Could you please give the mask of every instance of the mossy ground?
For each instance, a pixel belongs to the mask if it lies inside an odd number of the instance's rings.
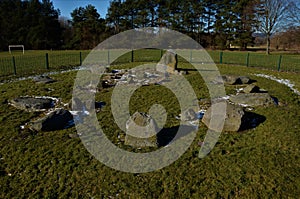
[[[85,148],[79,138],[69,138],[69,134],[77,133],[75,127],[59,131],[34,133],[28,130],[21,130],[20,126],[37,117],[39,113],[29,113],[18,110],[8,105],[7,100],[24,95],[44,95],[61,98],[65,104],[72,98],[72,93],[76,72],[65,73],[50,76],[58,81],[48,85],[38,85],[29,80],[19,81],[0,85],[0,120],[1,124],[0,137],[0,198],[130,198],[256,198],[297,198],[300,194],[300,135],[300,97],[295,94],[287,87],[271,80],[254,76],[257,72],[291,80],[296,84],[296,88],[300,90],[300,81],[299,74],[287,73],[281,73],[244,67],[221,65],[219,69],[222,74],[246,75],[257,80],[256,84],[281,101],[284,105],[265,108],[256,108],[254,112],[266,117],[266,121],[254,129],[237,133],[226,133],[222,134],[215,147],[208,156],[202,159],[198,158],[199,148],[198,142],[204,140],[207,128],[201,124],[195,140],[185,154],[170,166],[154,172],[142,174],[125,173],[114,170],[97,161]],[[130,104],[131,111],[147,111],[154,102],[162,104],[169,113],[166,127],[176,126],[178,121],[173,118],[179,114],[178,103],[171,92],[161,86],[152,86],[139,88],[133,95]],[[108,103],[97,116],[104,132],[113,143],[126,150],[137,151],[128,146],[118,139],[118,135],[125,135],[114,122],[110,109],[110,99],[113,88],[103,90],[96,95],[96,101],[103,101]],[[185,76],[192,84],[198,98],[205,98],[209,97],[207,90],[200,75],[194,71]],[[236,86],[225,87],[228,94],[235,92]],[[122,67],[131,67],[135,64],[129,64]]]

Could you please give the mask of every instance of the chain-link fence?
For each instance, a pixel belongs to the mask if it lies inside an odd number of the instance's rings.
[[[60,51],[60,52],[40,54],[38,55],[24,55],[0,57],[0,77],[4,78],[15,75],[18,76],[22,76],[42,73],[51,70],[65,70],[80,66],[88,55],[89,51],[79,52],[81,51],[68,52]],[[300,55],[285,54],[285,55],[274,54],[270,55],[266,55],[259,53],[237,52],[208,51],[208,52],[212,59],[217,64],[221,64],[238,65],[250,67],[258,67],[268,69],[281,71],[300,72]],[[123,64],[133,62],[158,62],[164,53],[166,51],[155,49],[125,50],[119,49],[121,50],[101,50],[94,55],[96,55],[95,59],[101,63],[116,65],[117,64]],[[202,58],[201,53],[206,53],[206,51],[186,50],[181,50],[179,54],[183,55],[185,59],[178,55],[178,61],[184,63],[196,63],[200,62],[204,63],[210,60],[202,60]]]

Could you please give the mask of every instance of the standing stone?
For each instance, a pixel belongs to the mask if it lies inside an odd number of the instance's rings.
[[[135,112],[127,122],[126,124],[126,128],[125,145],[128,145],[136,147],[156,147],[158,146],[156,133],[157,133],[158,129],[157,125],[153,118],[145,113]],[[137,136],[132,136],[135,135]]]
[[[177,67],[177,55],[174,51],[168,50],[162,57],[160,61],[159,62],[156,67],[157,71],[164,73],[172,73],[170,74],[178,73],[178,71],[176,71]]]
[[[227,102],[221,102],[219,103],[214,104],[211,106],[216,106],[213,108],[217,108],[215,110],[218,110],[218,106],[223,105],[220,103],[226,103],[226,115],[223,128],[223,132],[237,132],[241,127],[242,123],[242,119],[245,113],[242,107],[241,107],[234,105],[231,104]],[[217,122],[214,124],[217,124],[221,121],[213,121],[211,120],[212,116],[212,111],[213,107],[210,107],[205,113],[202,119],[202,121],[209,129],[214,131],[218,131],[218,129],[214,129],[215,127],[216,126],[209,123],[211,122]],[[218,115],[220,116],[224,113],[217,112],[215,111],[214,116],[213,118],[217,119],[223,117],[218,117]]]

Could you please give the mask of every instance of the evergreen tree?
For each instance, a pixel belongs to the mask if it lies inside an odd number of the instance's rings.
[[[257,20],[255,18],[255,8],[257,4],[257,1],[253,0],[240,0],[235,7],[235,12],[237,16],[236,25],[236,29],[235,44],[239,45],[241,50],[246,50],[248,45],[249,44],[254,43],[254,39],[253,34],[258,24]]]
[[[59,10],[55,10],[51,1],[49,0],[44,0],[40,1],[36,0],[25,1],[17,0],[2,0],[0,3],[0,28],[1,26],[0,35],[0,48],[3,50],[7,50],[7,46],[11,44],[24,44],[27,49],[42,49],[59,48],[61,44],[61,30],[59,22],[58,23]]]
[[[88,4],[85,8],[81,7],[75,9],[71,14],[72,18],[73,34],[73,40],[71,40],[71,45],[73,48],[82,49],[90,49],[96,47],[96,46],[101,40],[101,35],[105,32],[105,28],[104,19],[101,19],[99,14],[94,6]]]

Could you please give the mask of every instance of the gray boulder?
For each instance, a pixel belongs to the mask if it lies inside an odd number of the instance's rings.
[[[34,121],[29,124],[29,128],[32,130],[37,131],[50,131],[61,130],[71,126],[74,124],[73,117],[70,112],[64,109],[58,109],[54,111],[53,111],[44,117],[35,121]]]
[[[240,94],[232,96],[230,96],[229,100],[235,104],[243,105],[253,107],[264,106],[268,106],[275,105],[275,102],[273,98],[267,93],[240,93]]]
[[[224,104],[222,103],[226,103],[226,115],[223,128],[223,132],[238,132],[242,125],[242,119],[245,113],[242,107],[230,104],[231,103],[226,102],[221,102],[215,104],[211,105],[214,106],[215,110],[218,110],[218,106],[222,106]],[[217,131],[220,129],[220,123],[222,116],[223,113],[214,111],[214,119],[218,120],[220,117],[220,121],[213,121],[211,120],[213,107],[210,107],[205,113],[202,119],[202,121],[210,130]]]
[[[31,111],[35,112],[36,111],[43,111],[46,109],[53,108],[55,104],[55,101],[52,99],[48,98],[44,98],[26,97],[20,97],[10,101],[10,104],[15,107],[19,109],[31,112]]]
[[[157,134],[158,129],[157,125],[154,119],[150,116],[144,113],[136,112],[131,117],[127,122],[126,124],[126,128],[125,145],[128,145],[136,147],[156,147],[158,146],[157,137],[156,132]]]

